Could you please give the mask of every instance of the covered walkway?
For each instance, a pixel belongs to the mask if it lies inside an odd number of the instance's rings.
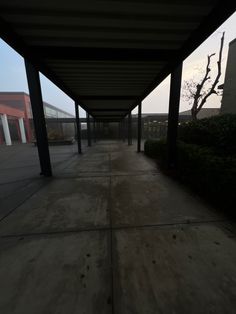
[[[105,313],[127,314],[140,313],[144,314],[171,313],[235,313],[236,303],[236,244],[232,226],[221,216],[188,191],[160,173],[154,162],[141,154],[137,154],[133,146],[128,146],[121,142],[100,141],[80,156],[73,154],[67,160],[63,168],[58,168],[53,179],[49,178],[42,178],[43,182],[33,194],[0,221],[1,242],[0,271],[0,281],[2,285],[0,296],[0,312],[6,314],[26,314]]]

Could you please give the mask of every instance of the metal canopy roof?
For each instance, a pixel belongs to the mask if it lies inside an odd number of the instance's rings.
[[[1,0],[0,7],[0,36],[23,56],[30,60],[37,68],[67,94],[76,101],[95,118],[110,121],[120,120],[156,87],[171,71],[177,64],[183,60],[224,21],[235,11],[235,1],[191,0],[91,0],[84,1],[68,0],[43,0],[39,1],[25,0]]]

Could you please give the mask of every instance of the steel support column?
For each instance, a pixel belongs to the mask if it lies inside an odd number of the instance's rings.
[[[118,125],[118,140],[122,139],[121,138],[121,123],[119,120]]]
[[[94,118],[93,120],[93,139],[95,144],[97,140],[96,137],[96,122]]]
[[[167,157],[168,167],[171,168],[175,167],[177,162],[177,139],[178,125],[179,109],[180,95],[181,89],[182,67],[182,63],[172,72],[171,77],[170,89],[169,104],[168,124],[167,137]]]
[[[142,103],[140,102],[138,106],[138,114],[137,131],[137,152],[140,152],[141,150],[141,146],[142,130]]]
[[[96,130],[97,134],[97,139],[100,140],[100,135],[101,137],[100,132],[100,128],[101,130],[100,126],[100,122],[97,122],[97,126]]]
[[[45,176],[52,176],[50,157],[48,143],[47,132],[44,113],[43,103],[40,82],[39,73],[31,63],[25,60],[25,65],[28,84],[30,96],[35,132],[40,163],[41,169],[41,174]]]
[[[128,145],[132,145],[132,116],[131,111],[128,115]]]
[[[122,126],[123,142],[127,141],[126,140],[126,119],[124,117],[123,121]]]
[[[90,148],[91,144],[91,134],[90,121],[90,117],[88,113],[86,113],[87,123],[87,135],[88,145]]]
[[[78,153],[81,154],[82,154],[81,141],[81,127],[79,117],[79,106],[77,102],[75,102],[75,107],[76,123],[77,137]]]

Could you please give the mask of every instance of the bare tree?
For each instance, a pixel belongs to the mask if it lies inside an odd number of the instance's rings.
[[[217,64],[217,73],[213,81],[211,78],[211,60],[215,53],[211,54],[207,56],[207,64],[204,73],[203,77],[200,82],[197,82],[193,79],[184,82],[183,91],[184,91],[182,97],[190,103],[192,107],[191,109],[192,119],[195,120],[197,119],[197,115],[204,105],[209,97],[214,94],[217,95],[221,95],[216,89],[218,83],[221,75],[221,71],[222,53],[224,42],[224,37],[225,33],[223,32],[221,39],[220,44],[219,54]]]

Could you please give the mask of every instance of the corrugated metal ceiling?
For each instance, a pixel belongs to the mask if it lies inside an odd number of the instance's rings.
[[[0,7],[1,26],[2,26],[1,36],[20,53],[38,66],[39,70],[47,76],[70,96],[77,101],[96,118],[103,119],[119,119],[123,117],[156,86],[168,75],[173,67],[190,53],[235,10],[235,5],[230,1],[192,1],[182,0],[178,1],[170,0],[117,0],[103,1],[99,0],[81,1],[69,0],[65,1],[57,0],[26,1],[18,0],[11,1],[1,0]]]

